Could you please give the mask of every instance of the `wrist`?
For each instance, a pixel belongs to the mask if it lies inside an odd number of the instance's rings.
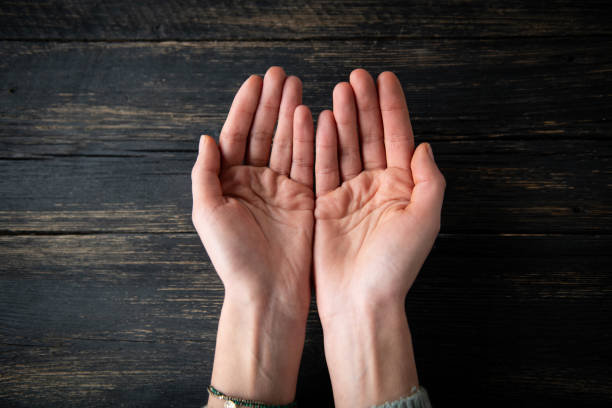
[[[261,401],[272,404],[284,404],[294,401],[298,373],[305,336],[305,326],[308,310],[297,312],[288,310],[273,296],[269,298],[247,295],[239,297],[237,293],[227,292],[225,297],[218,328],[216,351],[211,382],[213,386],[228,395],[248,399]],[[210,406],[214,408],[217,403],[211,397]]]
[[[242,270],[233,274],[219,273],[222,278],[224,286],[225,291],[224,304],[234,304],[260,311],[281,312],[288,316],[293,316],[297,319],[305,319],[310,305],[311,297],[310,276],[308,270],[287,270],[282,273],[276,270],[263,270],[257,268]],[[228,276],[232,278],[223,279]]]
[[[292,321],[300,325],[305,322],[309,310],[311,298],[310,286],[308,282],[304,282],[303,286],[288,288],[279,288],[272,285],[261,284],[255,285],[237,285],[225,286],[224,304],[225,309],[240,310],[244,311],[248,310],[252,312],[252,318],[256,318],[261,319],[267,317],[281,318],[284,322],[289,323]]]
[[[374,304],[361,301],[351,303],[341,310],[330,316],[322,323],[324,333],[325,351],[334,393],[335,405],[339,407],[362,406],[371,406],[394,400],[409,394],[413,386],[418,386],[418,381],[409,327],[405,314],[404,303],[392,299]]]
[[[287,336],[304,332],[308,313],[309,303],[294,301],[290,307],[285,299],[273,293],[262,296],[243,295],[226,291],[219,323],[232,322],[240,325],[237,329],[247,329],[259,332],[268,336],[269,341],[281,342],[285,341]]]
[[[343,323],[350,321],[354,324],[362,322],[365,323],[369,320],[379,320],[383,318],[388,321],[390,317],[396,319],[406,320],[405,311],[405,293],[387,294],[384,296],[373,296],[370,292],[359,290],[348,290],[343,293],[334,293],[330,295],[319,290],[317,292],[317,304],[318,312],[323,328],[328,327],[342,326]],[[352,293],[360,293],[359,296]]]

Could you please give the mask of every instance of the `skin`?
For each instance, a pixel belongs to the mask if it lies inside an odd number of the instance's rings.
[[[405,99],[399,81],[390,71],[380,75],[376,84],[365,70],[354,70],[348,83],[339,83],[333,91],[333,110],[320,113],[316,137],[316,164],[314,160],[315,142],[311,115],[301,103],[301,84],[296,77],[287,77],[280,67],[271,67],[263,79],[251,75],[237,93],[220,136],[219,145],[207,135],[201,138],[198,158],[192,172],[194,224],[226,289],[219,325],[211,384],[226,394],[276,404],[289,404],[294,398],[310,297],[310,275],[313,268],[318,308],[325,336],[325,350],[337,407],[372,406],[407,395],[418,380],[403,302],[439,231],[440,213],[445,183],[428,144],[421,144],[416,150]],[[224,406],[220,400],[210,399],[210,408]],[[316,176],[316,202],[313,191],[313,165]]]
[[[294,399],[299,365],[304,342],[305,324],[311,295],[310,282],[314,216],[313,170],[314,148],[312,117],[307,107],[301,105],[301,81],[295,77],[288,77],[280,67],[271,67],[263,79],[254,75],[246,80],[236,95],[219,139],[219,146],[210,136],[203,136],[200,141],[198,158],[192,172],[193,208],[193,222],[215,268],[225,287],[225,296],[219,324],[211,384],[228,395],[286,405]],[[222,401],[211,398],[209,408],[222,407]],[[272,146],[272,136],[277,120],[278,125]]]
[[[405,298],[435,240],[440,227],[440,214],[445,184],[444,178],[435,164],[430,146],[422,143],[415,151],[414,139],[404,95],[398,78],[391,72],[383,72],[375,82],[366,71],[359,69],[351,73],[349,83],[338,83],[333,92],[333,112],[323,111],[319,118],[316,139],[316,182],[315,233],[313,253],[317,304],[324,332],[325,352],[333,388],[336,407],[364,407],[391,401],[410,394],[411,387],[419,385],[409,330],[404,308]]]

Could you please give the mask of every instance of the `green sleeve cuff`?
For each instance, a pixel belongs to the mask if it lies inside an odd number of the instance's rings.
[[[426,390],[422,387],[413,387],[413,393],[409,396],[395,401],[389,402],[385,402],[384,404],[373,407],[374,408],[431,408],[431,404]]]

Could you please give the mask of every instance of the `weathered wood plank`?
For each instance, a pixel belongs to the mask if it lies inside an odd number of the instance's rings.
[[[345,80],[352,69],[362,66],[375,74],[386,69],[396,72],[403,83],[417,135],[431,140],[522,139],[610,139],[612,126],[608,108],[612,99],[612,59],[609,40],[534,39],[528,42],[521,40],[418,40],[276,43],[248,42],[168,43],[44,43],[0,42],[0,85],[0,147],[3,157],[35,157],[39,154],[135,154],[134,150],[161,150],[192,149],[194,136],[202,132],[216,133],[221,126],[236,89],[250,73],[263,73],[272,63],[284,66],[288,73],[300,76],[304,83],[304,101],[316,113],[331,106],[331,92],[335,83]]]
[[[447,180],[442,232],[572,232],[610,233],[612,224],[612,210],[609,205],[612,197],[609,181],[612,171],[609,145],[601,141],[499,141],[438,141],[433,144],[436,157]],[[0,160],[2,203],[0,210],[0,231],[5,234],[31,233],[192,232],[190,171],[197,153],[193,152],[140,152],[137,157],[48,157],[43,160]]]
[[[102,2],[92,0],[34,1],[21,0],[0,3],[0,39],[111,39],[115,40],[128,39],[292,39],[332,38],[437,37],[559,36],[610,35],[612,30],[609,24],[610,10],[607,1],[587,1],[575,2],[564,0],[537,2],[524,0],[490,1],[475,0],[453,1],[372,1],[332,2],[321,0],[278,2],[270,1],[212,1],[178,0],[167,1],[151,0],[132,2],[109,0]]]
[[[3,272],[0,276],[0,321],[1,405],[52,406],[197,406],[205,397],[204,385],[209,381],[216,327],[223,291],[196,234],[156,235],[113,234],[76,236],[24,236],[0,237]],[[407,311],[414,336],[421,382],[429,388],[434,402],[442,406],[451,405],[460,391],[475,390],[475,403],[506,407],[558,398],[559,402],[595,406],[612,398],[606,358],[612,335],[606,318],[612,310],[611,257],[603,255],[612,243],[610,236],[502,236],[441,235],[408,298]],[[327,379],[322,352],[322,337],[315,309],[311,311],[308,324],[308,338],[302,366],[298,396],[303,406],[330,406],[330,392],[325,388]]]
[[[418,141],[433,141],[435,152],[449,182],[444,218],[444,232],[607,232],[610,225],[610,137],[612,131],[608,108],[612,95],[612,60],[607,41],[539,40],[530,43],[514,40],[457,41],[451,40],[315,43],[288,45],[284,43],[104,43],[39,44],[4,42],[0,46],[4,59],[0,79],[9,89],[0,95],[0,144],[2,160],[0,229],[7,233],[32,232],[191,232],[189,173],[195,154],[195,140],[201,132],[217,134],[237,86],[250,72],[263,72],[268,65],[281,61],[288,71],[302,76],[305,83],[305,101],[316,112],[329,106],[332,86],[362,62],[368,68],[383,66],[398,72],[405,86]]]
[[[114,342],[85,339],[59,339],[42,346],[22,346],[0,345],[2,356],[2,387],[0,391],[0,404],[4,407],[77,407],[81,406],[102,407],[116,406],[129,407],[201,407],[206,400],[206,384],[212,365],[212,356],[204,347],[214,347],[214,343],[184,342],[179,344],[156,342]]]
[[[611,232],[610,131],[609,109],[612,97],[609,13],[606,2],[465,2],[393,4],[386,10],[377,2],[275,5],[249,2],[210,5],[199,2],[22,2],[0,3],[0,37],[11,41],[0,42],[0,334],[0,406],[198,406],[205,398],[204,386],[208,383],[222,289],[191,226],[189,178],[198,133],[217,134],[236,88],[247,75],[277,63],[305,80],[305,101],[316,112],[331,105],[331,88],[357,66],[396,71],[404,83],[418,141],[431,141],[448,181],[442,235],[407,301],[421,381],[430,389],[434,406],[452,406],[457,396],[473,390],[481,406],[602,406],[612,401],[609,370],[611,333],[606,319],[612,313],[610,239]],[[311,312],[298,396],[302,406],[332,406],[322,349],[322,336],[315,312]],[[134,39],[246,39],[314,39],[309,41],[113,42]]]

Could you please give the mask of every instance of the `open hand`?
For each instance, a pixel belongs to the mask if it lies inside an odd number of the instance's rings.
[[[263,79],[254,75],[247,79],[237,93],[220,136],[219,149],[212,137],[202,136],[199,156],[192,173],[193,187],[193,221],[213,263],[226,288],[226,292],[238,293],[245,299],[264,297],[282,302],[288,312],[308,308],[310,297],[309,277],[311,266],[314,196],[312,189],[313,181],[313,137],[312,120],[309,109],[301,105],[301,83],[297,77],[287,77],[281,68],[271,67]],[[273,133],[278,118],[278,125],[272,146]]]
[[[280,67],[271,67],[263,79],[255,75],[248,78],[237,92],[219,138],[219,147],[210,136],[203,136],[200,141],[198,158],[192,172],[193,208],[193,223],[225,288],[225,296],[220,318],[211,383],[218,389],[230,395],[277,404],[286,404],[294,399],[300,360],[304,342],[306,320],[311,297],[310,282],[312,251],[314,198],[313,187],[313,126],[310,111],[301,104],[302,87],[298,77],[287,77]],[[213,398],[208,403],[209,408],[223,407],[223,401]]]
[[[440,228],[440,215],[445,182],[434,161],[431,146],[422,143],[416,150],[406,102],[398,79],[389,71],[378,76],[377,85],[366,71],[359,69],[350,74],[350,83],[339,83],[333,91],[333,112],[323,111],[319,118],[316,139],[316,190],[314,254],[314,277],[319,315],[323,326],[326,356],[333,388],[336,407],[372,406],[407,395],[418,382],[410,334],[404,308],[405,297],[430,250]]]
[[[414,151],[414,140],[407,107],[400,83],[391,72],[382,73],[378,79],[378,91],[370,75],[365,70],[355,70],[351,76],[351,83],[338,83],[333,94],[333,112],[325,111],[320,115],[317,133],[316,190],[317,194],[315,215],[316,225],[314,248],[314,262],[318,305],[322,318],[337,312],[348,299],[356,301],[362,299],[368,302],[394,300],[403,300],[431,248],[440,227],[440,213],[445,183],[442,175],[435,164],[430,146],[425,143]]]

